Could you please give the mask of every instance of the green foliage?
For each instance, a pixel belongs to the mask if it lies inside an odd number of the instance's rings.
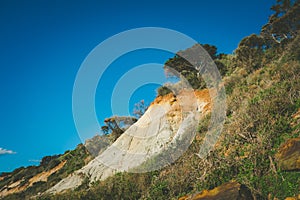
[[[165,86],[162,86],[158,88],[157,91],[157,95],[160,96],[164,96],[170,93],[172,93],[172,92],[169,88]]]
[[[71,151],[66,151],[64,155],[47,156],[43,158],[39,166],[30,166],[26,168],[23,167],[15,170],[11,173],[6,174],[5,179],[0,182],[0,188],[6,185],[17,181],[21,181],[20,186],[27,186],[28,188],[25,191],[7,196],[5,199],[12,199],[16,200],[20,199],[28,199],[32,196],[45,191],[76,170],[79,169],[85,165],[85,160],[89,155],[87,151],[84,146],[80,143],[75,150]],[[47,182],[41,181],[35,182],[32,186],[28,187],[29,182],[29,179],[38,174],[44,172],[51,170],[63,161],[67,161],[65,165],[58,171],[54,173],[48,177]]]
[[[94,182],[91,187],[89,180],[85,179],[82,185],[74,191],[56,195],[42,195],[36,199],[174,199],[186,194],[216,187],[231,180],[235,180],[247,186],[257,199],[277,198],[281,199],[298,195],[300,186],[300,171],[289,172],[280,170],[276,163],[275,155],[281,145],[290,138],[300,137],[300,128],[299,119],[293,119],[292,115],[296,113],[300,107],[300,78],[299,21],[299,1],[278,0],[276,5],[272,7],[275,12],[267,25],[263,27],[261,35],[250,35],[242,40],[234,55],[218,55],[216,47],[209,45],[202,45],[214,60],[224,78],[227,97],[227,117],[220,140],[213,151],[204,159],[200,159],[195,155],[199,150],[209,126],[210,115],[206,115],[197,128],[198,132],[195,139],[184,154],[175,162],[158,171],[141,174],[119,173],[102,181]],[[47,182],[37,182],[23,192],[7,196],[5,199],[27,199],[51,187],[59,181],[86,164],[88,154],[83,145],[79,145],[74,151],[67,151],[64,155],[43,157],[40,167],[19,168],[10,173],[2,174],[3,179],[0,183],[0,188],[19,180],[25,185],[31,177],[43,171],[51,169],[63,161],[67,161],[63,168],[49,177]],[[166,61],[166,65],[177,71],[187,79],[195,89],[204,88],[205,84],[190,63],[178,55]],[[143,164],[150,166],[168,156],[173,156],[174,151],[168,150]],[[162,96],[172,92],[166,87],[160,87],[157,94]]]
[[[130,127],[131,125],[137,121],[138,120],[134,117],[126,116],[112,116],[114,117],[106,118],[103,122],[107,125],[101,127],[103,133],[106,134],[110,134],[110,138],[112,142],[114,141],[122,135],[126,129]]]
[[[275,174],[269,173],[265,175],[264,175],[257,180],[258,184],[258,187],[260,187],[262,191],[262,196],[268,196],[268,194],[272,194],[272,198],[277,197],[275,198],[282,199],[283,199],[287,197],[291,197],[296,196],[299,194],[300,181],[300,173],[298,172],[285,172],[277,171],[279,172]]]
[[[261,67],[262,57],[263,59],[263,53],[266,48],[266,45],[264,39],[260,36],[253,34],[249,36],[244,38],[240,43],[238,47],[235,51],[237,58],[238,63],[248,71],[252,71]]]
[[[80,199],[104,199],[102,200],[111,199],[122,199],[126,200],[133,199],[138,199],[142,197],[142,193],[145,189],[151,182],[151,174],[135,174],[121,173],[117,173],[116,175],[105,180],[101,182],[97,182],[93,184],[93,188],[87,189],[88,181],[84,182],[82,186],[75,191],[70,191],[63,194],[58,195],[54,196],[48,195],[41,197],[41,199],[75,199],[73,200]]]
[[[299,22],[300,20],[300,2],[298,1],[284,0],[279,0],[276,5],[273,6],[272,9],[275,13],[271,16],[268,23],[262,28],[262,32],[261,34],[266,38],[269,43],[270,46],[277,47],[282,47],[284,46],[298,34],[300,26]]]
[[[85,160],[89,155],[88,151],[86,149],[83,144],[79,144],[76,149],[72,151],[70,151],[59,157],[59,160],[62,161],[67,160],[66,164],[63,167],[58,173],[54,174],[53,175],[54,177],[51,177],[52,175],[50,177],[54,179],[55,179],[56,176],[65,177],[69,174],[80,168],[85,165]]]
[[[160,182],[157,182],[153,185],[152,185],[150,189],[149,194],[150,199],[155,199],[160,200],[158,199],[164,200],[168,194],[169,192],[168,182],[164,181]]]
[[[206,85],[205,81],[202,76],[196,68],[197,68],[201,67],[196,64],[192,64],[184,58],[188,58],[190,54],[194,55],[194,49],[203,49],[198,46],[201,44],[195,44],[194,46],[183,51],[178,52],[174,57],[169,59],[165,64],[165,70],[170,73],[174,75],[174,71],[178,74],[183,75],[184,78],[188,81],[192,88],[197,89],[203,89],[207,86]],[[221,74],[221,75],[225,75],[227,71],[227,67],[220,61],[218,60],[225,56],[224,54],[217,54],[217,47],[213,45],[205,44],[202,45],[203,48],[207,53],[203,52],[202,59],[203,59],[207,60],[205,62],[210,59],[207,59],[208,54],[215,63],[219,70]],[[160,94],[165,94],[170,92],[166,90],[166,92],[161,91],[162,93]]]

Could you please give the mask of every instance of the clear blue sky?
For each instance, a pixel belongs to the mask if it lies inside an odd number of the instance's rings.
[[[208,43],[216,45],[220,52],[230,53],[235,49],[242,38],[252,33],[259,33],[260,27],[267,22],[268,17],[271,13],[270,8],[276,0],[253,0],[249,1],[225,0],[206,1],[202,0],[191,0],[179,1],[175,0],[127,1],[103,0],[97,1],[59,0],[34,0],[28,1],[0,0],[0,56],[1,60],[0,75],[0,171],[10,171],[17,167],[38,164],[33,162],[40,159],[44,156],[62,153],[66,150],[72,149],[81,142],[77,134],[72,117],[72,90],[77,71],[86,56],[94,47],[107,38],[122,31],[134,28],[150,26],[170,28],[181,32],[193,38],[201,43]],[[127,64],[141,64],[149,62],[163,63],[170,55],[166,53],[152,52],[150,57],[146,52],[136,52],[123,61]],[[109,98],[105,99],[111,92],[110,86],[105,89],[100,89],[96,96],[97,106],[99,121],[110,115],[109,111],[100,109],[111,103]],[[145,95],[145,91],[153,90],[155,86],[151,85],[136,92],[131,103],[144,97],[149,102],[155,95],[154,91]],[[108,77],[116,77],[108,80],[113,81],[117,80],[116,70],[111,70],[106,73]],[[115,63],[115,66],[125,64],[119,61]],[[106,84],[113,84],[106,80]]]

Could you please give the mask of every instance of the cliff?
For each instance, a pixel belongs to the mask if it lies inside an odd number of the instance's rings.
[[[128,129],[108,148],[84,167],[76,171],[71,175],[58,183],[47,191],[49,193],[56,193],[75,188],[81,185],[86,178],[92,183],[100,180],[104,180],[118,172],[130,171],[133,172],[140,172],[145,170],[138,167],[154,156],[159,154],[169,148],[171,144],[177,143],[180,138],[184,136],[189,129],[194,129],[198,123],[198,120],[192,119],[191,113],[183,113],[190,111],[190,109],[196,110],[203,116],[209,112],[210,106],[210,99],[208,90],[194,92],[190,91],[191,92],[183,91],[175,97],[172,93],[162,97],[157,97],[140,119]],[[180,127],[185,127],[185,130],[181,130]]]

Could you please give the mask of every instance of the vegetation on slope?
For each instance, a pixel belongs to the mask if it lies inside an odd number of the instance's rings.
[[[236,50],[234,55],[216,55],[216,51],[211,51],[222,68],[227,96],[227,117],[221,137],[215,148],[206,158],[201,160],[194,154],[198,152],[211,118],[207,116],[198,127],[198,134],[188,150],[174,163],[158,171],[141,174],[119,173],[103,181],[94,183],[91,187],[87,180],[76,190],[57,195],[44,195],[37,198],[42,199],[175,199],[185,195],[206,189],[211,189],[233,180],[248,187],[254,199],[272,199],[276,198],[283,199],[290,196],[295,196],[299,194],[300,184],[300,169],[288,171],[281,168],[276,157],[279,147],[291,138],[300,137],[299,119],[294,117],[300,108],[300,56],[299,15],[300,11],[299,1],[280,0],[272,9],[276,12],[271,16],[268,24],[263,27],[260,35],[251,35],[243,39]],[[194,82],[193,87],[198,89],[205,86],[193,71],[181,67],[188,63],[177,56],[166,62],[169,67],[173,67]],[[36,170],[40,172],[45,169],[22,169],[15,170],[11,176],[17,180]],[[23,199],[38,192],[44,192],[44,188],[8,196],[7,199]],[[65,176],[60,174],[68,174],[83,165],[81,164],[75,166],[71,165],[52,177],[59,179]],[[84,160],[85,156],[81,157],[76,155],[76,161]],[[8,178],[0,182],[1,186],[6,185]],[[167,94],[166,90],[160,89],[162,95]],[[47,187],[57,181],[47,183]],[[208,46],[213,50],[213,46]]]
[[[48,156],[44,157],[41,161],[40,166],[30,166],[25,168],[23,167],[17,169],[10,173],[2,173],[1,176],[3,179],[0,183],[0,192],[6,190],[12,190],[17,188],[8,188],[7,186],[17,182],[21,183],[15,187],[22,189],[18,193],[12,194],[3,199],[28,199],[32,196],[34,196],[45,191],[76,170],[84,166],[91,158],[88,153],[83,144],[79,144],[76,149],[71,151],[66,151],[63,155]],[[35,182],[31,185],[29,185],[30,180],[34,177],[39,177],[42,172],[48,172],[63,163],[62,167],[58,170],[53,173],[49,173],[49,176],[46,177],[46,181],[39,181]],[[23,185],[24,187],[22,190]]]

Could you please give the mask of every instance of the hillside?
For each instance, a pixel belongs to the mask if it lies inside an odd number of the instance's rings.
[[[227,91],[227,103],[228,107],[226,123],[221,137],[213,150],[206,159],[201,160],[196,154],[198,152],[208,126],[210,116],[208,114],[200,123],[197,135],[188,150],[174,163],[160,170],[141,174],[119,173],[103,181],[94,183],[91,188],[87,183],[82,185],[80,189],[54,196],[45,196],[50,199],[66,199],[70,198],[75,199],[174,199],[182,197],[181,199],[284,199],[292,196],[295,200],[299,194],[300,182],[299,154],[300,120],[300,102],[299,98],[300,85],[299,81],[300,71],[299,55],[296,54],[299,42],[299,37],[287,45],[280,55],[276,54],[276,59],[271,59],[262,67],[248,72],[242,67],[236,67],[232,73],[224,78]],[[232,56],[226,56],[222,62],[236,62]],[[242,195],[239,191],[245,191]]]
[[[48,156],[44,157],[41,162],[39,166],[30,166],[25,168],[23,167],[17,169],[10,173],[2,173],[0,176],[0,199],[8,195],[12,195],[8,198],[15,199],[23,199],[28,198],[44,191],[48,188],[52,186],[70,174],[74,171],[81,168],[91,160],[91,157],[88,152],[82,144],[79,144],[76,149],[71,151],[66,151],[63,155]]]
[[[154,103],[150,106],[142,117],[128,129],[109,147],[102,153],[81,169],[75,172],[67,178],[62,180],[56,185],[48,190],[47,193],[58,193],[68,189],[74,189],[81,185],[84,180],[93,183],[100,180],[104,180],[116,173],[126,171],[141,172],[151,170],[139,168],[146,161],[156,155],[158,155],[170,148],[179,148],[178,141],[181,138],[186,138],[187,131],[180,130],[180,126],[185,126],[185,129],[191,129],[195,126],[195,122],[191,118],[195,117],[193,116],[183,114],[185,109],[181,105],[182,102],[191,101],[191,102],[188,106],[195,104],[198,108],[198,112],[205,114],[209,105],[207,96],[209,96],[208,91],[206,91],[195,93],[200,95],[196,95],[198,101],[194,103],[190,99],[193,94],[189,95],[185,92],[175,97],[171,94],[156,99]]]
[[[187,68],[191,64],[177,55],[166,62],[170,67],[178,71],[189,80],[195,90],[175,95],[165,88],[158,88],[159,95],[139,120],[131,126],[110,146],[95,157],[90,156],[84,145],[80,145],[74,150],[61,155],[44,157],[39,167],[20,168],[10,173],[0,174],[0,199],[163,199],[179,199],[183,200],[194,199],[226,199],[230,200],[239,199],[249,200],[262,199],[274,200],[279,199],[300,199],[300,45],[299,25],[300,17],[300,2],[296,1],[288,6],[279,2],[274,8],[274,14],[258,35],[254,34],[244,38],[233,55],[217,54],[215,46],[207,45],[205,47],[220,69],[226,91],[227,110],[225,123],[220,138],[208,155],[202,159],[197,156],[209,126],[213,106],[206,86],[201,77],[197,77],[196,72]],[[180,125],[187,123],[187,129],[196,128],[197,132],[192,138],[190,146],[175,162],[167,162],[163,168],[148,172],[145,167],[156,167],[155,163],[173,155],[168,145],[177,142]],[[188,104],[200,113],[200,123],[188,123],[189,117],[183,112],[184,108],[180,107],[179,100],[191,101],[189,94],[196,95],[196,100]],[[132,157],[131,154],[139,152],[142,157]],[[119,149],[126,150],[123,154],[118,153]],[[144,138],[149,134],[155,136]],[[188,53],[188,49],[180,53]],[[139,171],[144,173],[130,173]]]
[[[160,154],[170,148],[178,147],[172,145],[178,143],[182,138],[186,138],[186,131],[179,129],[184,124],[185,129],[193,129],[198,121],[190,120],[195,117],[184,113],[188,111],[183,105],[190,107],[194,106],[192,109],[197,111],[203,117],[209,112],[210,108],[209,90],[201,91],[183,91],[176,96],[172,94],[157,97],[140,119],[128,129],[110,146],[93,159],[91,157],[83,145],[79,145],[76,150],[60,155],[52,157],[45,157],[39,167],[30,167],[17,170],[10,174],[2,174],[2,178],[3,186],[0,191],[1,197],[17,193],[19,197],[29,193],[34,195],[59,193],[69,189],[75,189],[81,185],[88,183],[92,184],[97,181],[104,180],[116,173],[131,170],[140,171],[151,170],[144,168],[138,168],[141,164],[145,163],[148,159]],[[72,170],[63,168],[72,162],[79,162],[77,166],[72,166]],[[76,161],[77,159],[84,160],[84,162]],[[97,136],[87,142],[97,139]],[[33,174],[27,178],[29,172]],[[75,155],[69,158],[68,154]],[[33,169],[37,169],[36,173]]]

